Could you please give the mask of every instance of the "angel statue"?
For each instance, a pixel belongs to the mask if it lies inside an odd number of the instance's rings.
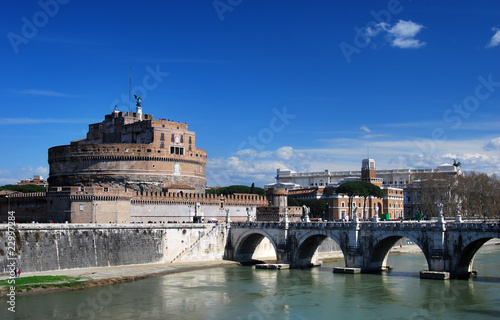
[[[134,98],[136,99],[136,105],[137,107],[141,107],[141,102],[142,98],[141,97],[134,94]]]

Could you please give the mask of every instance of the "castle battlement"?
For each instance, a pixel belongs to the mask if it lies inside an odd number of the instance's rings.
[[[161,192],[137,192],[132,201],[134,203],[157,203],[180,204],[194,204],[199,203],[202,205],[219,205],[244,206],[267,206],[268,204],[266,198],[255,194],[237,194],[224,196],[224,195],[209,194],[187,193]]]
[[[62,187],[52,187],[48,189],[47,196],[48,199],[57,198],[65,198],[74,200],[79,199],[101,200],[103,201],[119,199],[131,199],[134,195],[133,190],[121,188],[113,187],[89,186],[82,187],[68,186]]]
[[[4,197],[8,198],[43,198],[47,195],[46,194],[45,192],[36,192],[34,193],[15,193],[9,194]]]

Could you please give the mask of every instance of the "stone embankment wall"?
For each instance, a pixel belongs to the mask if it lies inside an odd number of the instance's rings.
[[[7,265],[13,260],[8,260],[9,247],[14,246],[8,236],[14,234],[16,251],[15,260],[22,272],[31,272],[53,270],[125,265],[161,262],[167,263],[182,261],[222,260],[228,232],[225,224],[149,224],[145,225],[131,224],[104,224],[100,225],[92,224],[17,224],[9,229],[7,224],[0,226],[0,273],[7,273]]]

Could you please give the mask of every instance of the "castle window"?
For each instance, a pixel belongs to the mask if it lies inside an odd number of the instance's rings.
[[[193,143],[192,142],[192,138],[190,136],[189,138],[189,144]]]
[[[183,147],[171,146],[170,148],[170,152],[171,154],[184,155],[184,149]]]
[[[164,142],[161,142],[160,144],[160,148],[164,148],[165,146],[164,147]],[[159,152],[160,152],[160,151],[159,150]]]
[[[79,210],[82,211],[84,210],[84,205],[82,204],[79,205]]]
[[[171,137],[171,142],[174,142],[175,140],[174,134],[172,134]]]
[[[192,147],[193,146],[189,145],[189,151],[192,151]]]
[[[161,133],[161,135],[160,140],[164,141],[165,140],[164,133]]]
[[[181,135],[180,138],[180,142],[183,143],[183,135]]]

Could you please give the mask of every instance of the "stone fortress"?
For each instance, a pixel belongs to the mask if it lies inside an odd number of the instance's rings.
[[[253,194],[217,195],[205,193],[206,184],[205,171],[207,160],[207,152],[196,147],[196,134],[188,129],[187,124],[163,119],[154,120],[153,115],[144,114],[138,97],[136,112],[124,112],[116,109],[101,122],[89,125],[89,130],[85,139],[73,141],[68,145],[52,147],[48,152],[48,160],[50,167],[48,192],[29,194],[11,194],[0,196],[0,220],[6,221],[8,211],[16,211],[16,222],[122,223],[213,222],[230,220],[235,221],[255,220],[257,207],[268,206],[267,198]]]
[[[204,193],[206,184],[205,175],[205,169],[207,161],[207,151],[196,148],[196,136],[194,132],[189,131],[186,123],[167,121],[163,119],[155,120],[152,115],[142,114],[142,109],[139,105],[134,112],[120,112],[116,109],[101,122],[89,125],[89,130],[86,139],[72,141],[70,145],[60,146],[50,148],[48,154],[48,160],[50,167],[49,186],[65,186],[106,185],[146,192],[187,192]]]

